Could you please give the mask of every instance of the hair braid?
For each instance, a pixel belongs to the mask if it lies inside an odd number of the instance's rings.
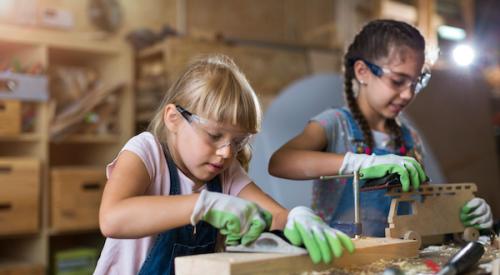
[[[387,57],[392,47],[396,47],[405,46],[423,53],[425,50],[425,40],[416,28],[406,23],[393,20],[374,20],[367,24],[363,28],[355,37],[353,41],[349,46],[344,58],[344,93],[347,104],[352,114],[362,131],[365,143],[369,150],[373,152],[374,142],[371,130],[366,119],[359,108],[354,94],[352,82],[355,77],[354,68],[354,62],[359,59],[364,59],[374,61],[380,58]],[[396,149],[400,149],[403,144],[403,136],[401,128],[394,119],[388,119],[385,124],[394,138]]]
[[[362,131],[365,143],[369,148],[373,148],[373,139],[370,128],[365,118],[360,110],[355,98],[354,93],[352,86],[352,81],[354,77],[353,70],[353,64],[345,64],[346,67],[344,80],[345,96],[346,101],[351,112],[354,118],[360,127]],[[349,59],[344,61],[347,63],[350,63]]]

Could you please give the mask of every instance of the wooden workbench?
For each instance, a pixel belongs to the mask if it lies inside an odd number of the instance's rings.
[[[216,274],[220,275],[231,274],[325,274],[332,274],[341,275],[346,274],[381,274],[388,268],[394,268],[406,274],[436,274],[429,262],[434,263],[436,267],[444,265],[461,247],[455,244],[449,245],[429,246],[416,253],[412,252],[415,244],[411,242],[403,245],[406,249],[400,250],[401,246],[396,251],[394,243],[388,243],[377,248],[369,247],[370,243],[357,240],[356,244],[357,250],[354,254],[346,254],[329,265],[322,264],[314,265],[307,255],[297,256],[278,254],[250,253],[219,253],[175,258],[176,274],[180,275],[201,274]],[[466,274],[489,274],[500,275],[500,248],[493,246],[487,246],[484,254],[476,267]]]
[[[355,265],[366,265],[378,260],[383,259],[387,260],[401,258],[416,257],[418,254],[418,241],[387,238],[364,238],[353,239],[356,250],[352,255],[346,252],[339,259],[335,259],[331,264],[313,264],[308,255],[296,255],[264,253],[216,253],[181,257],[175,258],[175,266],[176,274],[190,275],[201,274],[233,275],[248,274],[294,274],[313,271],[327,271],[335,267],[339,267],[343,268]]]

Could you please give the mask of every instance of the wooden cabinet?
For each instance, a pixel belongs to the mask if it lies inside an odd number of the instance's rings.
[[[33,158],[0,158],[0,235],[13,235],[29,233],[36,233],[39,229],[39,209],[40,202],[39,198],[40,190],[40,164],[38,160]]]
[[[92,41],[82,35],[51,30],[32,29],[0,24],[0,272],[22,272],[18,274],[43,274],[54,270],[55,253],[75,248],[101,248],[103,240],[98,227],[98,208],[105,179],[105,165],[111,161],[133,133],[133,82],[132,52],[124,42],[114,40],[104,41]],[[62,100],[56,101],[57,91],[70,94],[73,90],[61,88],[53,79],[53,71],[62,69],[69,71],[83,68],[95,73],[90,78],[97,80],[87,89],[79,90],[78,96],[73,96],[68,108],[61,110]],[[100,119],[99,115],[111,117],[105,124],[91,124]],[[23,89],[6,95],[5,89],[14,86]],[[114,108],[102,108],[102,102],[109,102]],[[25,271],[33,267],[37,272]],[[15,70],[14,78],[10,72]]]
[[[61,167],[51,169],[51,228],[55,231],[75,230],[84,229],[94,229],[98,227],[98,219],[97,221],[100,200],[106,179],[103,167],[82,167]]]

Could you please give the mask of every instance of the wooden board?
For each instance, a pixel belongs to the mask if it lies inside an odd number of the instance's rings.
[[[322,271],[327,270],[333,267],[347,267],[353,265],[365,265],[377,260],[416,257],[418,254],[417,242],[412,240],[405,240],[386,238],[363,238],[354,240],[356,251],[352,254],[346,253],[340,258],[335,260],[330,264],[313,264],[308,255],[294,255],[263,253],[218,253],[179,257],[175,259],[175,266],[176,274],[180,275],[201,274],[207,274],[207,270],[211,274],[227,275],[246,274],[292,274],[308,271]]]

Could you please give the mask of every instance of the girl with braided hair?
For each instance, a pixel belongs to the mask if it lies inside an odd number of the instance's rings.
[[[317,179],[321,176],[358,172],[362,180],[378,178],[394,173],[398,174],[404,192],[417,188],[428,179],[422,167],[422,149],[418,134],[399,119],[399,114],[427,84],[431,74],[424,69],[425,51],[425,41],[417,29],[406,23],[393,20],[375,20],[367,24],[355,37],[344,57],[344,90],[347,106],[340,108],[330,108],[312,118],[303,131],[276,151],[270,160],[269,171],[274,176],[292,179]],[[312,208],[333,227],[352,235],[354,218],[352,180],[334,180],[325,181],[314,180]],[[372,236],[384,236],[391,199],[385,195],[385,189],[360,193],[362,234]],[[463,223],[470,222],[478,227],[487,226],[491,221],[491,213],[488,206],[484,201],[472,203],[463,218]]]

